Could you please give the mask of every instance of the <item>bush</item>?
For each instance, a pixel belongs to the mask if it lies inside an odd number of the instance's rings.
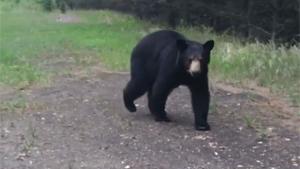
[[[40,2],[44,10],[48,11],[52,11],[53,9],[53,5],[54,5],[52,0],[41,0]]]
[[[121,0],[65,0],[68,6],[73,6],[76,8],[101,9],[106,8],[131,13],[142,19],[144,19],[168,23],[170,26],[175,27],[179,24],[193,25],[197,26],[202,25],[214,28],[215,31],[220,32],[230,32],[243,37],[253,40],[258,39],[266,42],[271,41],[280,42],[287,42],[291,44],[295,44],[300,41],[299,21],[300,11],[300,1],[296,0],[274,0],[270,1],[252,0],[230,0],[224,1],[210,0],[212,1],[204,0]]]

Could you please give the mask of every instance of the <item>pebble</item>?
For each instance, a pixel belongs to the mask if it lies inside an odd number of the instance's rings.
[[[217,143],[215,142],[209,142],[209,146],[212,148],[216,148],[217,147]]]
[[[10,132],[11,131],[6,128],[3,129],[6,134],[9,134]]]
[[[260,141],[256,143],[260,144],[264,144],[263,143],[262,141]]]
[[[24,161],[24,160],[27,155],[26,153],[19,153],[16,158],[16,160]]]
[[[201,140],[206,140],[207,138],[206,137],[202,135],[197,135],[199,136],[195,136],[194,139]]]

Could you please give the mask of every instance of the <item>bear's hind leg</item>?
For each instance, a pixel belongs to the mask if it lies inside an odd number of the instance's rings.
[[[129,112],[134,112],[136,111],[136,107],[134,103],[134,102],[137,98],[141,96],[146,92],[148,87],[144,80],[131,79],[128,83],[124,90],[123,91],[123,97],[124,103]]]

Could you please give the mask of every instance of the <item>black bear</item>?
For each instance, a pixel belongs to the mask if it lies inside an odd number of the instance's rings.
[[[210,96],[208,82],[208,65],[210,61],[210,52],[214,46],[214,41],[210,40],[203,44],[193,41],[187,39],[182,35],[174,31],[166,30],[161,30],[148,35],[141,40],[133,50],[131,57],[131,79],[123,91],[123,97],[126,108],[131,112],[136,112],[136,107],[133,101],[147,92],[148,96],[148,105],[151,113],[154,117],[156,121],[170,121],[165,110],[165,106],[168,95],[170,94],[172,90],[180,85],[185,85],[191,90],[192,104],[195,120],[195,126],[196,130],[209,130],[210,126],[207,122],[208,109],[209,109]]]

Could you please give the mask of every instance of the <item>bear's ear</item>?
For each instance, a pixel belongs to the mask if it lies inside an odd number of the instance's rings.
[[[181,52],[184,51],[187,47],[188,46],[186,40],[182,39],[178,39],[176,43],[177,47]]]
[[[213,49],[214,45],[214,41],[212,40],[208,40],[210,41],[205,42],[203,46],[206,51],[211,51]]]

